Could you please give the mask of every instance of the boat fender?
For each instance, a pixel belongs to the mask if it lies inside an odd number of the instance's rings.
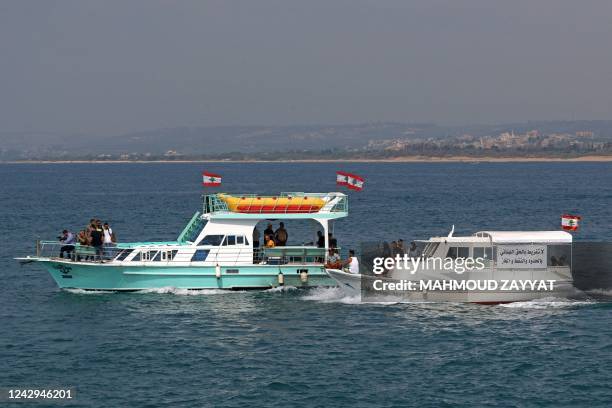
[[[215,275],[217,279],[220,279],[221,277],[221,268],[219,264],[217,264],[215,268]]]
[[[308,270],[302,270],[300,273],[300,279],[302,283],[307,283],[308,281]]]
[[[278,282],[279,286],[284,286],[284,276],[282,272],[279,272],[278,275]]]

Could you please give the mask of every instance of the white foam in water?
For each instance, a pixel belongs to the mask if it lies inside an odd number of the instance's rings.
[[[106,294],[110,294],[115,293],[111,291],[99,290],[92,290],[76,289],[67,288],[62,290],[73,294],[86,295],[95,295]]]
[[[558,298],[550,297],[530,301],[516,302],[505,304],[500,304],[499,307],[512,308],[539,309],[559,308],[572,307],[584,305],[590,305],[597,302],[591,301],[582,301],[574,300],[563,298]]]
[[[357,304],[361,303],[360,296],[349,296],[338,287],[332,287],[330,288],[316,288],[312,290],[306,295],[302,297],[303,300],[307,300],[318,301],[328,303],[333,303],[335,302],[349,304]]]
[[[588,294],[597,295],[601,296],[612,297],[612,289],[593,289],[585,291]]]
[[[299,289],[298,288],[294,286],[279,286],[272,288],[265,290],[265,292],[271,293],[282,292],[286,292],[291,291]]]
[[[183,289],[172,287],[164,287],[160,288],[145,289],[134,292],[137,293],[143,293],[168,294],[172,294],[182,296],[212,295],[217,294],[223,294],[232,293],[232,291],[219,289]]]

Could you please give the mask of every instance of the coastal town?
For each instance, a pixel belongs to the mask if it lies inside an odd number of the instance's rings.
[[[64,144],[54,141],[48,134],[36,138],[19,135],[0,141],[0,161],[180,161],[199,161],[203,160],[236,161],[335,160],[424,160],[447,159],[455,157],[481,159],[485,158],[498,159],[578,159],[584,157],[606,160],[612,159],[612,121],[572,121],[568,122],[532,122],[510,125],[449,126],[390,123],[381,122],[350,125],[275,126],[209,128],[205,127],[162,129],[107,138],[103,145],[97,139],[75,138]]]
[[[497,156],[505,154],[521,155],[530,154],[577,155],[582,154],[604,155],[612,154],[612,139],[597,138],[594,131],[583,130],[572,133],[552,133],[546,134],[536,130],[531,130],[523,133],[505,132],[490,136],[478,136],[466,134],[444,138],[402,138],[374,141],[368,144],[367,149],[376,152],[383,152],[390,155],[436,155],[463,154],[479,156],[486,155]]]

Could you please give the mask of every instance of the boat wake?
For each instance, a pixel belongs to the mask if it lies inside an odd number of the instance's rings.
[[[593,289],[589,290],[584,291],[588,294],[589,294],[612,297],[612,289]]]
[[[96,295],[109,294],[116,293],[112,291],[100,290],[93,290],[75,289],[65,288],[67,289],[62,289],[62,291],[74,294],[83,295]]]
[[[274,293],[291,292],[295,290],[296,290],[300,289],[294,286],[278,286],[276,287],[264,290],[264,292],[269,293]]]
[[[317,301],[327,303],[336,303],[353,304],[357,304],[361,303],[360,296],[349,296],[338,287],[328,287],[326,288],[317,288],[313,289],[306,295],[301,298],[302,300]]]
[[[214,295],[234,293],[239,293],[241,292],[218,289],[184,289],[172,287],[164,287],[160,288],[156,288],[139,290],[134,293],[147,294],[169,294],[183,296],[193,296],[210,295]]]
[[[565,298],[560,298],[550,297],[529,301],[516,302],[498,305],[498,307],[521,309],[544,309],[565,308],[569,308],[578,306],[591,305],[598,303],[592,300],[576,300]]]

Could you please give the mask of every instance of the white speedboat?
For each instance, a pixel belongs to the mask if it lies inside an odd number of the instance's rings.
[[[575,293],[572,276],[572,235],[563,231],[482,231],[471,236],[455,237],[452,232],[447,236],[431,238],[427,240],[416,241],[411,251],[404,251],[381,244],[377,250],[362,254],[360,275],[337,269],[327,269],[328,273],[349,296],[361,296],[362,300],[399,299],[408,301],[451,302],[468,302],[491,304],[525,301],[550,297],[567,297]]]

